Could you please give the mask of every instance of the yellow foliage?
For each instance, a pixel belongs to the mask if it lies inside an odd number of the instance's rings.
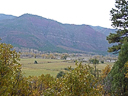
[[[127,69],[127,73],[125,75],[126,78],[128,78],[128,62],[126,62],[125,66]]]
[[[104,78],[108,75],[111,70],[111,68],[108,64],[102,71],[102,76],[100,77]]]

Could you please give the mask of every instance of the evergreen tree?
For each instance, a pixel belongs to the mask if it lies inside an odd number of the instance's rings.
[[[121,48],[121,51],[119,52],[119,56],[117,61],[114,65],[108,76],[109,80],[108,78],[109,82],[108,86],[112,85],[111,86],[110,89],[113,94],[115,95],[122,96],[120,95],[126,96],[128,95],[127,91],[128,93],[128,87],[127,89],[128,85],[128,80],[125,76],[125,75],[127,72],[125,65],[125,64],[128,60],[128,42],[127,42],[123,44]]]
[[[109,43],[113,43],[116,45],[114,45],[108,49],[108,52],[112,52],[116,53],[119,52],[124,41],[128,41],[128,1],[126,0],[116,0],[115,5],[115,9],[112,9],[110,12],[112,17],[111,20],[112,22],[112,26],[117,29],[116,33],[110,33],[110,34],[107,38],[107,39]]]

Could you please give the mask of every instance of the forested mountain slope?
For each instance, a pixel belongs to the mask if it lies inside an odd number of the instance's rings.
[[[106,53],[107,51],[107,49],[109,45],[106,39],[106,35],[104,35],[108,33],[103,34],[102,32],[95,29],[88,25],[81,25],[67,24],[63,24],[56,21],[44,18],[40,16],[29,14],[25,14],[18,17],[15,17],[11,19],[8,19],[0,20],[0,37],[2,40],[2,42],[8,43],[13,45],[14,46],[19,47],[32,48],[37,49],[42,51],[51,52],[87,52]]]

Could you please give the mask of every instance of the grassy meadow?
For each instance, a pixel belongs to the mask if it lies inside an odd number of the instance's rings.
[[[21,59],[20,62],[22,65],[22,71],[25,77],[26,76],[40,76],[42,74],[50,74],[50,75],[55,77],[60,71],[64,71],[64,68],[68,68],[70,65],[73,69],[74,68],[76,67],[75,62],[71,61],[61,60],[52,59],[48,59],[32,58],[23,58],[25,59]],[[101,70],[104,69],[107,64],[111,65],[112,67],[113,63],[105,63],[103,64],[99,64],[98,63],[97,68]],[[34,64],[35,60],[39,63],[38,64]],[[90,66],[93,66],[93,64],[90,64]],[[84,64],[88,64],[86,63],[81,63]]]

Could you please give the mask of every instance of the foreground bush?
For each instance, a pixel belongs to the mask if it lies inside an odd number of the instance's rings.
[[[0,43],[0,96],[6,96],[10,95],[8,96],[17,95],[22,95],[20,94],[29,95],[26,93],[28,93],[26,89],[27,88],[28,90],[28,87],[26,87],[26,82],[28,81],[24,80],[26,79],[22,77],[21,70],[21,64],[17,61],[19,61],[19,56],[15,50],[12,50],[13,47],[10,45],[4,43]]]
[[[101,96],[102,94],[102,87],[98,82],[98,81],[95,77],[95,76],[91,74],[92,68],[90,66],[86,65],[83,66],[82,64],[76,64],[77,66],[74,70],[70,70],[69,72],[64,75],[65,76],[61,78],[57,78],[54,82],[52,86],[46,90],[43,94],[49,96],[81,96],[79,95],[84,96]]]

